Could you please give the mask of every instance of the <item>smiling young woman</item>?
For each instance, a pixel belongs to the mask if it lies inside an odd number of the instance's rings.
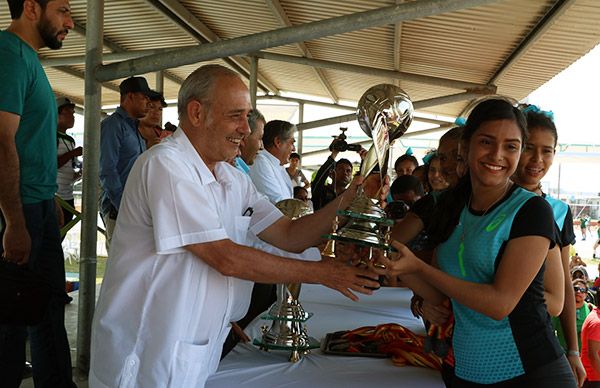
[[[560,251],[559,257],[548,256],[547,266],[559,265],[562,272],[562,281],[564,286],[555,289],[555,281],[551,277],[554,272],[547,270],[544,280],[545,297],[549,310],[557,310],[560,314],[559,319],[553,318],[554,327],[560,327],[560,332],[564,334],[562,345],[567,353],[569,362],[579,381],[584,381],[585,373],[578,354],[578,338],[576,326],[574,295],[570,281],[569,264],[570,248],[575,240],[572,215],[569,206],[565,203],[544,193],[542,189],[541,181],[553,165],[558,134],[550,112],[546,112],[533,105],[527,105],[523,110],[527,120],[529,135],[524,147],[513,181],[524,188],[545,198],[552,208],[556,224],[560,237],[558,243]]]
[[[440,243],[437,249],[438,269],[418,259],[402,244],[394,244],[399,251],[399,260],[393,261],[382,258],[389,275],[400,276],[415,292],[434,303],[439,303],[447,296],[451,299],[456,322],[453,341],[456,365],[453,387],[474,386],[481,384],[494,384],[518,386],[576,387],[568,362],[553,332],[543,295],[544,262],[549,249],[554,246],[556,233],[551,208],[544,199],[512,183],[511,179],[517,168],[522,148],[527,140],[527,125],[521,112],[505,100],[493,99],[480,103],[470,115],[463,132],[463,140],[468,149],[467,157],[468,173],[439,207],[445,209],[436,228],[431,231]]]

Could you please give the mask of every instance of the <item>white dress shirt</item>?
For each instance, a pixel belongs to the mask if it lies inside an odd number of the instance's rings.
[[[282,200],[293,198],[293,189],[292,182],[287,172],[278,159],[266,150],[262,150],[257,156],[253,164],[250,168],[249,174],[254,184],[260,193],[265,194],[274,205]]]
[[[93,323],[91,364],[89,387],[203,387],[207,377],[217,369],[223,342],[230,328],[229,322],[242,318],[247,310],[253,282],[225,276],[185,249],[187,245],[227,239],[246,246],[248,230],[257,235],[283,215],[266,198],[258,193],[249,178],[227,163],[217,163],[213,175],[199,156],[183,131],[179,128],[173,135],[143,154],[133,166],[124,191],[107,267]]]

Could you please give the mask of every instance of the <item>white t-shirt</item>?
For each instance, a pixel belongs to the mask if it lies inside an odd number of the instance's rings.
[[[247,244],[248,229],[256,235],[283,216],[266,198],[257,192],[249,178],[227,163],[217,163],[213,176],[189,141],[183,130],[179,129],[173,135],[140,156],[134,165],[127,181],[113,238],[110,255],[93,323],[91,366],[89,381],[90,387],[203,387],[207,377],[217,369],[224,339],[229,332],[229,322],[242,318],[247,310],[253,282],[224,276],[183,247],[191,244],[230,239],[239,244]],[[252,216],[242,216],[248,208],[253,208]]]
[[[257,156],[253,164],[250,168],[249,174],[254,184],[260,193],[265,194],[274,205],[282,200],[293,198],[293,189],[291,180],[287,172],[284,167],[280,165],[280,161],[267,150],[263,150]]]
[[[58,168],[57,175],[57,184],[58,188],[56,194],[61,198],[65,200],[72,200],[73,198],[74,179],[75,173],[73,166],[73,159],[70,159],[62,166]],[[57,146],[57,155],[59,156],[71,151],[76,147],[75,142],[72,137],[59,132],[57,138],[58,145]]]

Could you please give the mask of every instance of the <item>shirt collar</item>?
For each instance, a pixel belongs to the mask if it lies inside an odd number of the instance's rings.
[[[234,167],[225,162],[217,162],[214,170],[215,174],[211,173],[204,161],[200,156],[181,127],[177,127],[179,128],[170,136],[163,141],[173,141],[180,145],[184,154],[192,163],[200,177],[201,183],[203,185],[208,185],[212,183],[218,183],[227,187],[231,186],[234,180],[231,173],[228,168],[234,169]]]
[[[125,120],[129,122],[133,125],[137,127],[139,120],[131,117],[129,115],[121,106],[118,106],[115,111],[115,115],[116,114],[120,116]]]
[[[273,164],[274,166],[282,168],[283,167],[281,164],[280,160],[277,158],[275,156],[265,149],[260,152],[262,153],[266,156],[267,160]]]

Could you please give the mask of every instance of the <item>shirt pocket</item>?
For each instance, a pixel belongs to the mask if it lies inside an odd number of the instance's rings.
[[[230,239],[236,243],[242,245],[246,245],[247,239],[247,235],[251,218],[250,216],[235,216],[235,224],[233,227],[233,234]]]
[[[209,371],[209,367],[208,363],[210,354],[210,350],[209,341],[205,344],[198,344],[182,341],[177,341],[172,355],[169,380],[168,388],[204,387]]]

